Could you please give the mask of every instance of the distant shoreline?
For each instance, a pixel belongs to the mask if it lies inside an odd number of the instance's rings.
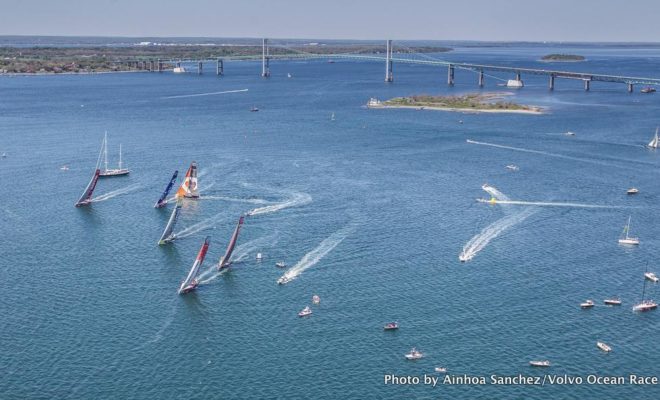
[[[468,113],[511,113],[535,115],[541,115],[546,113],[539,106],[528,110],[518,109],[486,109],[464,108],[429,106],[417,106],[395,105],[383,105],[381,106],[370,106],[367,108],[380,109],[411,109],[423,111],[424,110],[442,111]]]

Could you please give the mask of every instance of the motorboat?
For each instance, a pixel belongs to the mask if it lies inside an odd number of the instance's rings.
[[[320,300],[321,301],[319,296],[317,295],[313,295],[312,300],[313,304],[317,304],[316,305],[320,304]]]
[[[310,307],[308,306],[307,306],[302,310],[298,313],[299,318],[300,317],[303,317],[308,316],[312,314],[312,311]]]
[[[656,92],[656,89],[650,86],[648,86],[643,88],[639,91],[642,93],[652,93]]]
[[[173,73],[186,73],[186,71],[184,67],[178,66],[180,67],[177,67],[173,68]]]
[[[370,108],[376,107],[380,107],[382,106],[382,102],[379,100],[375,98],[370,98],[368,102],[367,103],[367,107]]]
[[[281,276],[277,281],[278,284],[281,285],[285,284],[291,281],[292,279],[286,276]]]
[[[447,369],[443,367],[435,367],[435,372],[442,373],[446,373],[447,371]]]
[[[656,283],[660,280],[656,275],[655,273],[651,272],[645,272],[644,277],[645,275],[645,278],[655,283]]]
[[[262,259],[262,253],[258,252],[256,255],[256,260],[261,261]]]
[[[70,168],[66,165],[64,165],[60,167],[60,170],[64,171],[68,171],[69,169]]]
[[[597,347],[603,351],[606,352],[611,352],[612,350],[612,348],[608,345],[603,342],[599,341],[597,343]]]
[[[637,188],[633,187],[631,187],[625,192],[629,195],[634,195],[639,193],[639,190]]]
[[[630,229],[631,223],[631,217],[629,217],[628,223],[625,225],[620,239],[618,241],[619,244],[630,245],[639,245],[639,240],[637,237],[633,237],[629,236]]]
[[[541,360],[543,361],[537,360],[531,360],[533,361],[529,361],[529,365],[533,367],[550,367],[551,365],[550,361],[546,360]]]
[[[286,268],[287,266],[287,265],[284,261],[280,261],[276,263],[275,266],[279,268]]]
[[[385,324],[383,329],[387,331],[388,330],[397,330],[399,327],[398,322],[394,321],[395,322],[389,322]]]
[[[582,309],[586,309],[594,307],[594,302],[591,300],[586,300],[586,301],[580,304],[580,306]]]
[[[508,80],[506,84],[506,87],[513,88],[520,88],[524,87],[524,84],[522,80],[516,79],[512,79],[514,80]]]
[[[506,168],[513,171],[518,171],[519,169],[520,168],[516,165],[512,164],[508,165],[507,164]]]
[[[566,136],[575,136],[575,133],[571,131],[568,131],[563,134]]]
[[[617,305],[621,305],[622,303],[622,301],[617,297],[612,297],[604,300],[604,304],[609,305],[613,305],[611,306]]]
[[[415,348],[413,347],[409,353],[405,355],[405,358],[409,360],[417,360],[423,358],[423,354]]]
[[[252,112],[256,112],[259,111],[259,107],[258,109],[255,105],[255,107],[253,107],[249,110]]]

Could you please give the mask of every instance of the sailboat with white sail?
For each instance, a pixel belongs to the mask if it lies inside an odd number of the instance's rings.
[[[644,284],[643,288],[642,299],[640,303],[634,305],[632,309],[633,311],[638,312],[643,312],[652,310],[657,308],[657,303],[650,299],[645,299],[645,290],[647,281],[648,280],[644,279]],[[648,272],[648,267],[645,274],[645,276]]]
[[[631,224],[631,216],[629,216],[628,222],[624,227],[622,234],[618,241],[619,244],[632,245],[639,245],[639,238],[629,236]]]
[[[658,148],[660,144],[659,135],[659,131],[660,127],[657,127],[655,133],[654,137],[652,139],[648,144],[647,147],[654,149],[656,149]]]
[[[197,173],[197,163],[193,160],[190,166],[186,173],[184,180],[178,190],[176,194],[177,198],[195,199],[199,198],[198,184]]]
[[[100,165],[101,155],[103,151],[105,141],[104,139],[101,150],[98,157],[94,174],[91,179],[82,195],[75,204],[76,208],[90,204],[92,201],[92,196],[98,181],[100,174]]]
[[[244,217],[245,216],[241,215],[233,233],[225,253],[221,258],[218,264],[218,270],[223,270],[221,269],[228,268],[231,264],[231,256],[233,252],[236,245],[240,230],[240,229],[244,222]]]
[[[210,242],[209,237],[207,236],[197,255],[196,259],[187,276],[181,285],[178,291],[178,294],[185,294],[195,290],[199,283],[196,278],[199,270],[202,265],[208,249]]]
[[[123,168],[122,163],[122,147],[120,143],[119,152],[119,163],[117,169],[112,169],[108,168],[107,142],[107,131],[104,136],[103,146],[104,164],[104,169],[100,171],[100,177],[106,177],[119,176],[126,175],[130,173],[130,169]]]
[[[173,186],[175,182],[178,175],[178,170],[175,170],[173,175],[172,176],[170,181],[161,195],[157,202],[154,206],[156,208],[161,208],[166,206],[167,202],[167,197]]]
[[[175,208],[174,208],[166,226],[158,242],[158,245],[163,245],[171,242],[175,240],[176,236],[173,232],[174,227],[183,204],[183,201],[180,197],[177,201]]]

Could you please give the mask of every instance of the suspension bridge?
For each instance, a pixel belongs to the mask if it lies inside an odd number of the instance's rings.
[[[413,52],[399,53],[395,57],[393,41],[387,39],[385,56],[366,54],[345,53],[339,54],[323,54],[306,52],[283,45],[272,46],[288,51],[284,54],[271,54],[270,49],[272,45],[268,39],[262,39],[261,50],[261,55],[243,55],[198,59],[144,59],[126,60],[121,62],[137,69],[162,72],[169,66],[180,68],[184,66],[196,65],[198,75],[203,73],[204,64],[215,64],[216,75],[220,76],[224,75],[224,61],[256,61],[261,60],[261,76],[265,78],[270,77],[270,64],[272,60],[290,60],[313,59],[369,61],[385,63],[385,82],[394,82],[393,66],[395,63],[428,65],[447,69],[447,84],[453,86],[455,82],[455,70],[465,70],[477,74],[477,83],[479,87],[484,87],[486,72],[494,72],[507,74],[522,87],[522,74],[548,76],[548,89],[554,90],[556,79],[565,79],[582,81],[584,90],[590,90],[591,82],[601,82],[625,84],[628,92],[632,92],[635,85],[655,86],[660,84],[660,79],[654,78],[613,75],[594,73],[507,66],[455,62],[438,59],[425,54],[417,54]],[[401,49],[410,50],[403,45]]]

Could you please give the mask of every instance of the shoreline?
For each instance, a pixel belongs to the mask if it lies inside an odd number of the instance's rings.
[[[66,75],[86,75],[107,74],[130,73],[138,73],[151,72],[147,70],[136,70],[134,71],[94,71],[72,72],[52,72],[18,73],[0,73],[0,77],[6,77],[29,76],[43,76]],[[153,71],[154,72],[158,71]]]

